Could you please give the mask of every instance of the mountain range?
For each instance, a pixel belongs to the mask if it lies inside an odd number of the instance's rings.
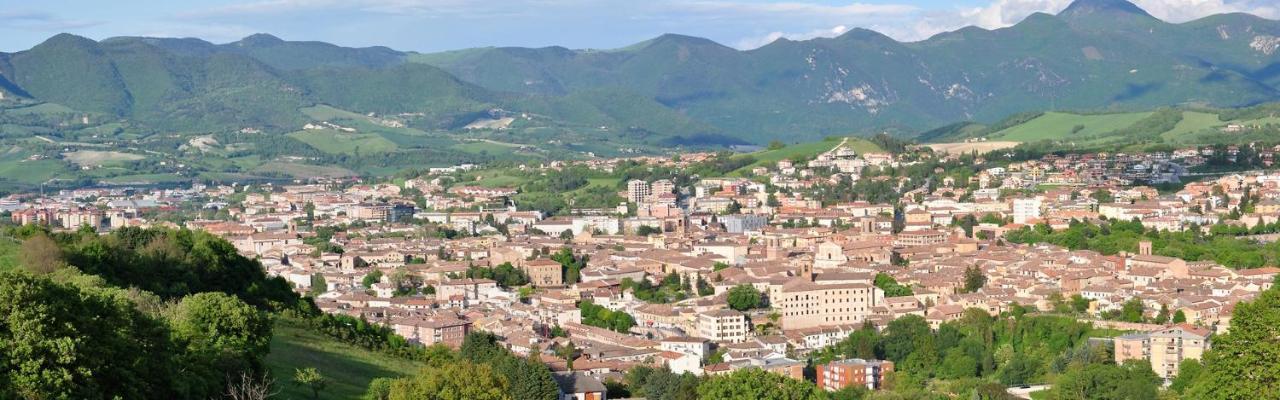
[[[606,131],[652,145],[679,143],[764,143],[774,139],[797,141],[838,134],[888,132],[910,134],[961,120],[993,122],[1014,113],[1045,110],[1120,111],[1175,105],[1238,107],[1280,99],[1280,22],[1245,14],[1222,14],[1178,24],[1161,21],[1125,0],[1078,0],[1056,15],[1035,13],[1014,26],[992,30],[969,27],[916,42],[903,43],[871,30],[855,29],[838,37],[796,41],[782,39],[756,49],[741,51],[701,38],[669,34],[623,48],[610,50],[496,47],[423,54],[380,47],[346,48],[320,42],[285,41],[263,33],[222,45],[195,39],[120,37],[97,41],[62,33],[26,51],[0,54],[0,91],[8,99],[61,104],[74,110],[126,121],[140,133],[233,131],[248,128],[269,132],[291,132],[313,119],[299,110],[321,104],[361,114],[410,115],[408,125],[426,131],[458,131],[476,121],[521,114],[525,123],[514,127]]]

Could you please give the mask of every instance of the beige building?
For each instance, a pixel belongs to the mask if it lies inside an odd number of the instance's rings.
[[[1182,324],[1151,332],[1125,335],[1115,338],[1115,362],[1120,363],[1130,360],[1149,360],[1153,371],[1159,376],[1167,380],[1176,376],[1181,362],[1186,359],[1200,359],[1205,351],[1210,347],[1209,340],[1210,330]]]
[[[745,315],[730,308],[705,312],[699,315],[697,326],[701,336],[713,341],[739,343],[745,341],[749,330]]]
[[[801,329],[824,326],[860,324],[872,313],[872,308],[883,300],[883,291],[867,283],[846,283],[818,284],[803,278],[799,278],[784,285],[770,300],[773,306],[781,315],[782,328],[786,330]]]
[[[563,274],[562,265],[554,260],[544,259],[538,259],[526,262],[522,268],[528,276],[531,283],[538,287],[559,286],[563,286]]]

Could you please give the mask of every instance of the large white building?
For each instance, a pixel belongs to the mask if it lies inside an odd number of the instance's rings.
[[[651,188],[649,184],[642,180],[634,179],[627,182],[627,201],[634,203],[639,203],[647,200],[651,193]]]
[[[1015,224],[1024,224],[1028,221],[1040,219],[1043,202],[1042,198],[1038,197],[1032,198],[1017,198],[1012,201],[1012,211]]]

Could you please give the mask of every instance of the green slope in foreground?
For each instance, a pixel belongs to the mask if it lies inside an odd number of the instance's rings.
[[[311,391],[292,382],[296,368],[315,368],[329,381],[328,385],[320,394],[319,399],[356,399],[362,396],[373,379],[380,377],[400,377],[416,372],[420,364],[343,343],[310,330],[297,321],[281,317],[276,321],[270,352],[266,358],[266,362],[280,392],[279,399],[311,399]]]

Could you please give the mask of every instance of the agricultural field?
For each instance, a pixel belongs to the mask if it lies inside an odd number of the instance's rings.
[[[1151,112],[1102,114],[1077,114],[1058,112],[1049,112],[1024,123],[996,132],[987,137],[992,140],[1020,142],[1031,142],[1043,140],[1062,140],[1077,137],[1099,135],[1115,131],[1132,125],[1136,122],[1151,115]],[[1084,127],[1078,131],[1074,131],[1077,126]]]
[[[979,154],[983,154],[998,150],[1007,149],[1017,146],[1020,142],[1010,141],[985,141],[983,142],[966,142],[940,143],[928,144],[927,146],[939,153],[958,154],[963,154],[970,153],[975,151]]]
[[[282,399],[311,399],[312,393],[308,389],[294,384],[291,380],[296,369],[315,368],[328,380],[328,385],[320,394],[319,399],[353,399],[362,397],[372,379],[383,377],[401,377],[412,373],[421,368],[420,364],[340,342],[312,331],[298,322],[285,318],[279,318],[275,324],[270,353],[265,357],[265,362],[276,382]]]
[[[1216,129],[1227,124],[1227,122],[1220,121],[1218,115],[1209,113],[1193,111],[1187,111],[1182,113],[1182,119],[1173,129],[1161,134],[1162,138],[1172,141],[1182,141],[1202,132]]]
[[[320,129],[318,130],[304,130],[291,133],[287,135],[303,142],[321,151],[332,154],[352,154],[359,153],[364,154],[394,152],[398,147],[395,143],[377,134],[357,132],[352,133],[328,129]]]
[[[86,166],[93,167],[101,165],[107,165],[120,162],[142,160],[146,156],[128,153],[111,151],[79,150],[71,152],[61,153],[64,159],[81,166]]]
[[[17,159],[9,159],[5,157],[0,157],[0,176],[1,180],[6,180],[31,185],[43,183],[67,171],[66,164],[58,160],[48,159],[37,160]]]

